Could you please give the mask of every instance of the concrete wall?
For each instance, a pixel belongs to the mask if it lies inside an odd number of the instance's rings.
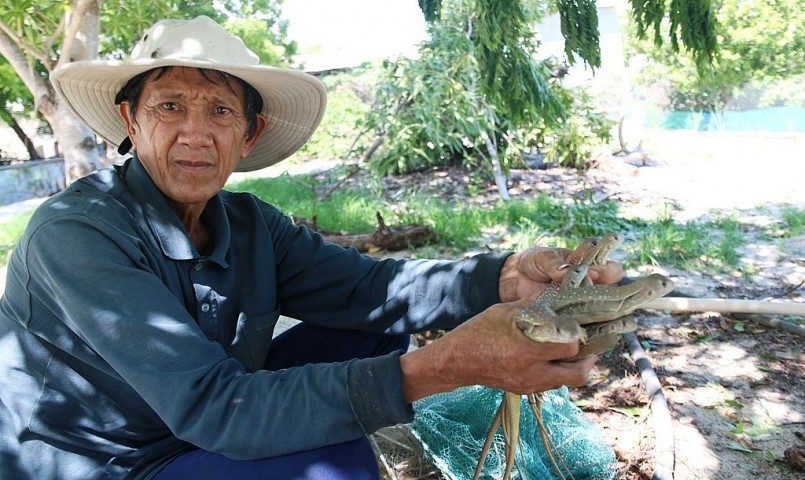
[[[47,160],[23,162],[0,166],[0,205],[6,205],[34,198],[51,196],[65,188],[64,162],[61,157]]]

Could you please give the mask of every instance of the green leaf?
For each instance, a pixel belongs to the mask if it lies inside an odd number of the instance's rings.
[[[728,445],[727,443],[727,448],[731,450],[738,451],[744,453],[751,454],[754,452],[750,449],[746,448],[734,443],[729,443]]]
[[[610,407],[609,409],[627,416],[638,418],[642,416],[645,412],[645,408],[641,407]]]

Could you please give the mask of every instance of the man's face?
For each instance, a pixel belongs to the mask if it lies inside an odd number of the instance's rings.
[[[246,136],[248,124],[244,110],[244,93],[241,86],[233,79],[227,85],[215,75],[204,76],[200,70],[191,68],[172,68],[159,77],[148,77],[143,86],[135,118],[131,118],[128,102],[122,102],[120,112],[126,124],[129,136],[140,160],[160,190],[167,195],[178,208],[202,207],[212,197],[220,191],[240,160],[250,152],[265,125],[265,119],[260,116],[256,133],[250,137]]]

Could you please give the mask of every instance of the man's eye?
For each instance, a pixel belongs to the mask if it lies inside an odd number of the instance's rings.
[[[171,102],[166,102],[162,104],[162,109],[164,110],[173,111],[177,109],[177,107],[175,103]]]
[[[231,110],[227,107],[219,106],[215,108],[215,113],[219,115],[226,115],[231,113]]]

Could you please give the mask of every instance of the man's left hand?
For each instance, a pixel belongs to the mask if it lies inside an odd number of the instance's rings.
[[[527,298],[532,299],[537,297],[552,283],[559,283],[570,269],[560,267],[566,264],[566,258],[573,250],[562,248],[541,247],[537,246],[522,252],[515,253],[507,259],[501,271],[499,283],[499,291],[501,302],[509,302]],[[617,262],[610,261],[604,266],[590,266],[588,274],[593,282],[599,284],[612,284],[620,280],[624,274],[622,266]]]

